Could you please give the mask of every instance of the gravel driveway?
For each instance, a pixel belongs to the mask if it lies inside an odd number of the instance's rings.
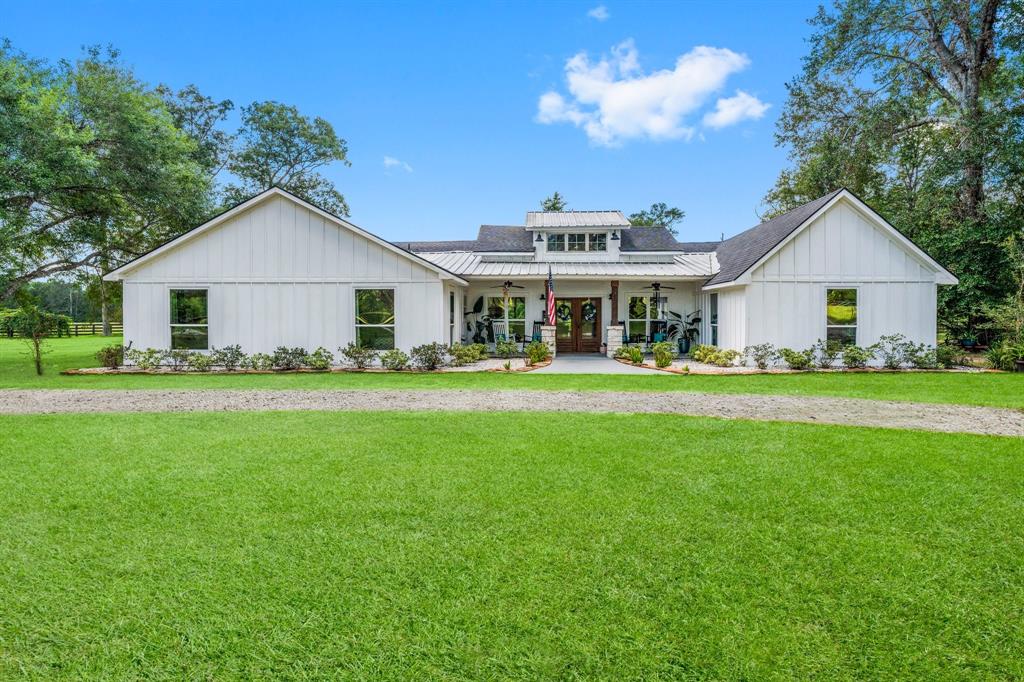
[[[854,425],[1024,437],[1024,411],[999,408],[839,398],[719,394],[675,392],[653,393],[540,391],[407,390],[0,390],[0,414],[39,414],[58,413],[301,410],[420,411],[516,411],[658,413],[729,418]]]

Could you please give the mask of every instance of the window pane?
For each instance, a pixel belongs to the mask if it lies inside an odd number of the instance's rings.
[[[170,290],[170,324],[207,324],[207,290]]]
[[[454,325],[455,321],[455,295],[452,291],[449,296],[449,323]]]
[[[568,234],[568,251],[586,251],[586,234]]]
[[[183,349],[204,350],[208,349],[208,327],[204,326],[173,326],[171,329],[171,349]]]
[[[714,325],[718,323],[718,294],[711,294],[709,304],[710,302],[710,324]]]
[[[395,320],[394,309],[394,289],[357,289],[356,294],[356,324],[394,324]]]
[[[628,311],[630,319],[639,319],[644,320],[647,316],[647,301],[646,297],[630,297],[629,302]]]
[[[630,339],[634,339],[636,337],[642,337],[646,336],[646,321],[632,321],[628,323],[628,332]]]
[[[509,334],[514,336],[517,340],[521,340],[525,338],[526,325],[525,321],[510,321],[508,326]]]
[[[356,343],[363,347],[379,350],[388,350],[394,348],[394,327],[357,327],[356,332]]]
[[[602,233],[590,235],[590,251],[606,251],[606,235]]]
[[[526,319],[526,308],[525,297],[511,297],[509,300],[510,304],[508,314],[509,319]]]
[[[826,337],[828,341],[834,341],[843,346],[852,345],[856,344],[856,327],[827,327],[826,332]]]
[[[493,319],[504,319],[504,297],[487,297],[487,306],[488,316]]]
[[[548,251],[565,251],[565,235],[561,234],[548,234]]]
[[[857,310],[856,289],[827,289],[827,325],[855,325],[857,321]]]

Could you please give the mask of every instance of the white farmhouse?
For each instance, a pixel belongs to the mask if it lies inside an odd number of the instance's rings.
[[[759,342],[804,349],[822,338],[868,346],[885,334],[901,333],[917,343],[936,343],[936,286],[957,283],[953,275],[846,189],[836,191],[721,242],[680,242],[664,227],[632,227],[620,211],[528,212],[523,226],[481,225],[476,240],[390,243],[281,189],[273,187],[105,276],[124,283],[124,341],[134,347],[206,349],[239,343],[246,352],[269,352],[279,346],[338,348],[352,341],[377,348],[409,348],[426,343],[510,339],[519,343],[542,337],[549,275],[555,288],[555,341],[558,352],[612,352],[621,342],[644,345],[673,336],[681,320],[696,321],[697,341],[739,350]]]

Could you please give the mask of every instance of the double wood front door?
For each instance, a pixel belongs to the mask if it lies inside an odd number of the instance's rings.
[[[556,349],[558,353],[569,352],[599,352],[601,343],[601,297],[586,297],[584,298],[556,298]]]

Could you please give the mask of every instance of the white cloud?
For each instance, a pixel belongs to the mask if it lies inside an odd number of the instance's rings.
[[[718,99],[714,110],[706,113],[703,119],[703,124],[708,127],[718,129],[733,125],[747,119],[760,119],[770,106],[757,98],[741,90],[736,90],[736,96]]]
[[[591,9],[587,12],[587,16],[601,22],[605,21],[610,18],[610,14],[606,6],[600,5]]]
[[[383,164],[386,169],[398,168],[412,174],[413,170],[410,164],[390,156],[384,156]]]
[[[594,63],[584,51],[566,61],[565,70],[569,99],[554,90],[546,93],[539,98],[536,121],[543,124],[570,123],[582,129],[593,143],[606,146],[616,146],[629,139],[672,140],[693,138],[697,125],[688,122],[688,117],[705,106],[713,95],[723,87],[730,76],[746,68],[750,62],[746,56],[724,48],[699,46],[678,57],[674,68],[644,73],[640,65],[638,52],[632,40],[626,40],[613,48],[609,55]],[[748,101],[745,105],[748,118],[753,115],[754,109]],[[745,95],[765,108],[756,98]]]

